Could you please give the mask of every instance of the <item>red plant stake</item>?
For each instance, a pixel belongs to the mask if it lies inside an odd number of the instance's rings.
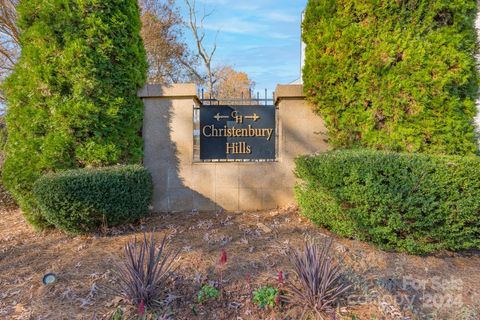
[[[247,273],[246,276],[246,287],[251,297],[252,297],[251,281],[251,277],[250,273]]]
[[[227,262],[227,251],[226,253],[225,249],[222,249],[220,260],[220,265],[222,266],[226,264]]]
[[[138,313],[140,317],[143,317],[145,314],[145,303],[143,299],[142,298],[138,306]]]
[[[281,301],[280,298],[281,300],[280,295],[280,291],[279,291],[275,298],[275,305],[279,306]]]
[[[218,266],[219,272],[219,276],[218,283],[221,294],[223,295],[223,271],[224,267],[226,264],[228,259],[227,258],[227,253],[225,249],[222,249],[222,250],[219,262],[217,268]]]
[[[278,274],[278,281],[279,285],[283,285],[284,281],[283,271],[279,271]]]
[[[279,271],[278,274],[277,278],[278,284],[278,293],[275,299],[275,303],[277,306],[280,305],[282,292],[282,288],[284,283],[284,278],[283,271]]]

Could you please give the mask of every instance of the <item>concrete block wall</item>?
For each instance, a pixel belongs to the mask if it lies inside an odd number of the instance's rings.
[[[228,211],[238,211],[270,209],[285,206],[294,202],[293,188],[296,182],[294,174],[294,158],[299,155],[326,151],[328,147],[325,141],[325,127],[322,119],[313,113],[309,104],[304,100],[302,85],[279,85],[276,90],[278,119],[278,158],[276,162],[195,162],[193,155],[193,119],[194,109],[200,105],[195,84],[178,84],[170,86],[148,85],[138,92],[145,105],[143,132],[145,153],[144,164],[153,176],[154,186],[153,208],[158,212],[178,212],[196,209],[203,211],[217,210],[222,208]]]

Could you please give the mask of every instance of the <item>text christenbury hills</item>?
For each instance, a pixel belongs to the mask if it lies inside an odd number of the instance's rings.
[[[235,126],[231,127],[226,126],[226,125],[222,128],[218,128],[213,125],[208,125],[203,127],[202,134],[206,137],[264,137],[268,140],[270,140],[272,136],[274,128],[255,128],[250,125],[247,126],[247,128],[236,128]]]

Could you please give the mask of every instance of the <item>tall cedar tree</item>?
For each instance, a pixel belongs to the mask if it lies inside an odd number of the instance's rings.
[[[6,159],[3,171],[3,181],[19,203],[27,219],[34,227],[41,228],[48,225],[31,194],[32,185],[36,179],[44,173],[70,168],[95,167],[121,163],[139,163],[142,157],[142,139],[140,134],[143,114],[142,102],[137,96],[137,91],[145,82],[147,70],[146,55],[140,35],[141,24],[137,0],[21,0],[18,6],[18,25],[21,32],[20,41],[22,52],[13,72],[3,86],[8,105],[6,121],[9,135],[6,150]]]
[[[303,38],[307,46],[304,73],[305,92],[309,99],[316,106],[316,110],[325,120],[330,136],[330,143],[336,147],[353,147],[358,146],[399,151],[454,154],[464,155],[476,153],[478,148],[474,125],[474,119],[476,112],[475,101],[478,89],[475,55],[477,47],[474,23],[477,3],[471,0],[367,0],[309,0],[305,14]]]

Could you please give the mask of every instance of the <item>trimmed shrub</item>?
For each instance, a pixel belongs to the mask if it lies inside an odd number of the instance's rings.
[[[103,225],[112,226],[134,221],[147,214],[152,195],[153,185],[151,177],[146,169],[137,165],[130,166],[117,166],[98,169],[78,169],[48,174],[38,179],[34,184],[33,193],[43,215],[49,223],[62,230],[72,233],[82,233],[94,231]]]
[[[303,38],[306,44],[306,59],[303,75],[305,94],[325,121],[329,134],[329,143],[336,148],[365,147],[384,150],[444,154],[471,155],[477,153],[478,147],[473,121],[477,111],[475,105],[478,89],[478,74],[475,57],[477,46],[474,22],[477,10],[477,2],[470,0],[426,0],[404,1],[394,0],[376,1],[354,0],[308,0],[303,27]]]
[[[401,154],[378,151],[357,150],[343,151],[338,150],[315,156],[306,156],[296,159],[296,175],[304,181],[296,186],[296,197],[303,214],[317,224],[327,228],[340,235],[371,242],[382,248],[421,254],[443,249],[456,250],[480,248],[480,157],[468,157],[413,154]]]
[[[145,82],[147,65],[143,44],[139,33],[141,26],[137,0],[21,0],[17,6],[19,27],[21,31],[21,54],[15,68],[2,87],[7,101],[7,117],[8,137],[3,175],[4,184],[18,201],[28,221],[36,227],[41,228],[48,225],[31,193],[34,182],[44,173],[91,166],[96,167],[120,164],[139,163],[142,157],[142,144],[141,131],[143,112],[143,105],[136,92]]]

